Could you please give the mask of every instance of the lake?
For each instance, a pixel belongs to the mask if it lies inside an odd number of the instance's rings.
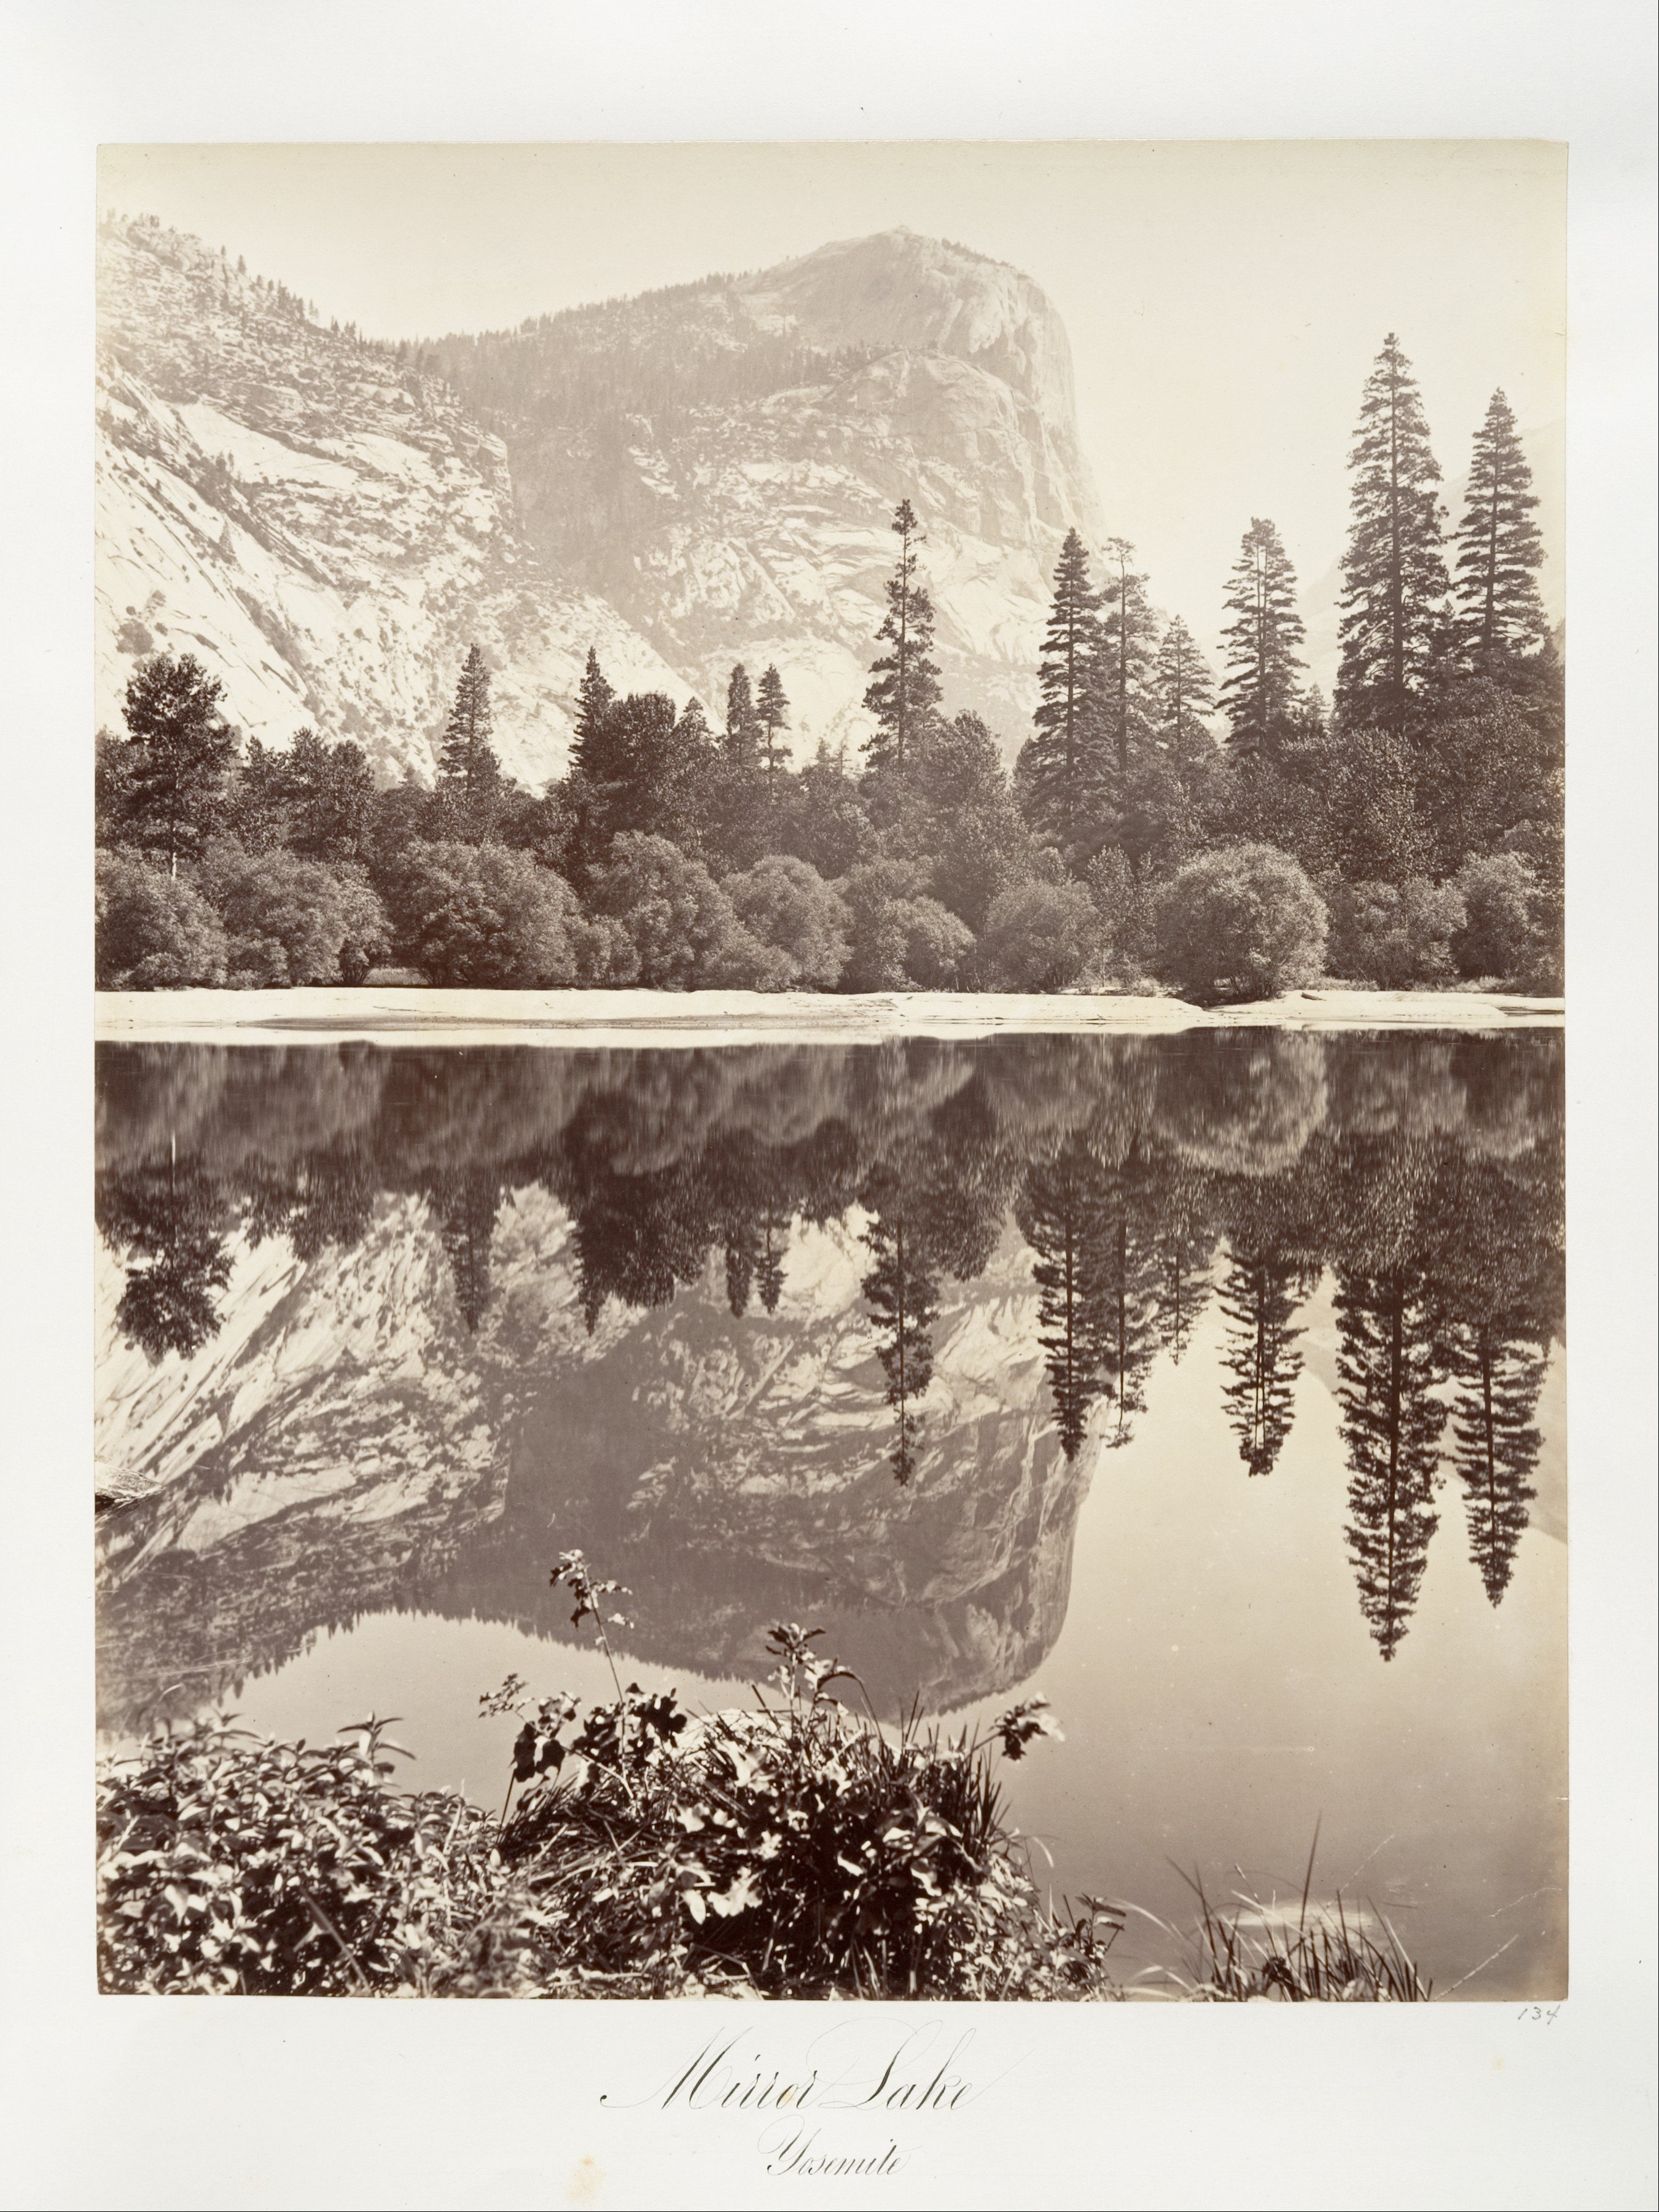
[[[1299,1899],[1316,1829],[1313,1890],[1388,1916],[1439,1990],[1486,1999],[1565,1991],[1566,1605],[1563,1249],[1564,1044],[1559,1033],[1209,1031],[588,1050],[365,1043],[100,1045],[97,1184],[100,1727],[107,1747],[171,1717],[229,1708],[253,1728],[315,1739],[373,1711],[398,1715],[412,1780],[500,1802],[514,1722],[477,1719],[478,1696],[514,1669],[539,1690],[599,1694],[606,1678],[547,1581],[553,1557],[573,1546],[625,1584],[629,1671],[713,1706],[748,1696],[775,1620],[820,1626],[884,1717],[911,1706],[969,1722],[1041,1691],[1066,1733],[1005,1775],[1040,1881],[1185,1920],[1194,1870],[1212,1891]],[[1125,1974],[1178,1955],[1170,1936],[1134,1915],[1116,1949]]]

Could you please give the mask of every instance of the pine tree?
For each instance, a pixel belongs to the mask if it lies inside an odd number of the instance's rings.
[[[572,760],[572,769],[592,779],[599,774],[599,757],[605,720],[616,702],[616,694],[603,672],[595,649],[590,646],[579,691]]]
[[[1338,1273],[1339,1398],[1350,1463],[1348,1547],[1356,1572],[1361,1610],[1385,1661],[1391,1660],[1410,1623],[1438,1516],[1434,1506],[1434,1480],[1448,1409],[1434,1393],[1447,1374],[1447,1362],[1425,1279],[1413,1267],[1395,1265],[1374,1276]]]
[[[1102,1365],[1105,1319],[1098,1259],[1104,1230],[1099,1164],[1075,1138],[1056,1160],[1032,1167],[1014,1211],[1018,1227],[1036,1256],[1032,1273],[1038,1287],[1038,1333],[1063,1449],[1068,1461],[1074,1456],[1086,1431],[1090,1412],[1106,1388]]]
[[[735,765],[746,768],[755,764],[760,739],[760,722],[755,708],[748,672],[743,663],[733,666],[728,682],[726,719],[725,749],[727,758]]]
[[[437,791],[460,836],[466,842],[481,842],[493,827],[500,803],[501,778],[499,762],[491,744],[492,724],[489,672],[477,643],[469,647],[440,751]]]
[[[1510,405],[1502,390],[1494,393],[1474,442],[1465,517],[1456,534],[1455,593],[1460,640],[1478,671],[1488,672],[1510,656],[1537,652],[1548,644],[1548,626],[1535,578],[1545,552],[1534,515],[1538,501],[1531,488],[1531,472]]]
[[[1178,1365],[1187,1351],[1192,1330],[1212,1295],[1217,1234],[1209,1210],[1207,1177],[1167,1156],[1158,1160],[1149,1249],[1154,1331],[1159,1346],[1169,1352],[1172,1364]]]
[[[877,717],[878,727],[869,744],[868,765],[872,771],[890,766],[903,772],[907,745],[918,740],[938,708],[941,695],[937,665],[932,659],[934,617],[930,596],[919,579],[917,548],[925,541],[917,518],[907,497],[896,507],[890,528],[901,539],[900,558],[885,589],[887,611],[876,636],[891,648],[872,664],[872,680],[865,694],[864,705]]]
[[[125,833],[143,847],[167,856],[170,873],[176,876],[180,858],[191,858],[224,818],[228,775],[238,749],[235,733],[219,709],[223,687],[189,653],[174,658],[162,653],[141,663],[126,687],[123,714],[132,742],[124,779]]]
[[[1159,730],[1178,772],[1185,778],[1212,760],[1217,748],[1204,717],[1214,711],[1215,692],[1212,673],[1183,620],[1178,616],[1170,620],[1159,647],[1152,678]]]
[[[1536,1494],[1528,1480],[1536,1466],[1542,1439],[1534,1422],[1547,1361],[1540,1347],[1505,1331],[1501,1320],[1463,1327],[1451,1339],[1451,1365],[1459,1386],[1453,1408],[1454,1462],[1462,1485],[1471,1556],[1492,1606],[1499,1604],[1511,1577],[1515,1552],[1528,1522],[1528,1508]]]
[[[1158,1261],[1151,1229],[1158,1169],[1137,1137],[1115,1167],[1100,1166],[1100,1200],[1092,1233],[1090,1284],[1096,1306],[1101,1362],[1109,1395],[1115,1400],[1117,1418],[1104,1438],[1109,1449],[1122,1448],[1132,1439],[1129,1417],[1145,1410],[1144,1380],[1158,1349]]]
[[[1074,528],[1066,534],[1055,570],[1050,615],[1039,654],[1038,683],[1041,699],[1033,718],[1036,733],[1023,750],[1020,778],[1027,819],[1038,836],[1054,844],[1069,861],[1078,849],[1089,792],[1098,780],[1094,758],[1099,744],[1098,660],[1102,647],[1098,596],[1090,582],[1087,554]]]
[[[1396,337],[1390,333],[1366,383],[1350,466],[1355,471],[1349,544],[1342,562],[1341,653],[1335,702],[1339,718],[1347,725],[1377,723],[1397,738],[1416,734],[1419,706],[1443,637],[1450,586],[1443,552],[1444,511],[1435,488],[1441,481],[1416,383]]]
[[[1227,1269],[1220,1298],[1230,1324],[1222,1360],[1234,1379],[1222,1392],[1231,1425],[1239,1440],[1240,1454],[1252,1476],[1270,1474],[1291,1426],[1294,1386],[1303,1362],[1294,1346],[1303,1332],[1290,1325],[1299,1300],[1300,1269],[1273,1255],[1236,1250]]]
[[[1103,547],[1105,580],[1100,595],[1099,699],[1107,741],[1120,782],[1127,777],[1133,760],[1148,737],[1157,643],[1157,619],[1146,594],[1147,576],[1132,567],[1134,546],[1122,538],[1112,538]]]
[[[887,1380],[886,1398],[897,1417],[897,1433],[891,1461],[898,1482],[908,1485],[913,1476],[919,1424],[911,1407],[930,1385],[933,1370],[932,1326],[937,1316],[939,1288],[924,1236],[911,1215],[897,1177],[884,1171],[879,1177],[864,1237],[876,1263],[860,1285],[878,1318],[878,1357]]]
[[[1224,632],[1228,672],[1222,686],[1222,704],[1230,723],[1230,746],[1236,758],[1255,761],[1278,757],[1291,726],[1305,668],[1296,650],[1305,633],[1297,611],[1295,573],[1272,520],[1253,517],[1230,579],[1225,606],[1232,619]]]
[[[778,745],[778,732],[788,728],[789,705],[776,665],[768,665],[761,679],[756,703],[756,714],[763,732],[763,755],[769,792],[775,804],[778,771],[786,757]]]

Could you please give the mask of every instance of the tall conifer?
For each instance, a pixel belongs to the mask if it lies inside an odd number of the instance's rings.
[[[1034,715],[1035,733],[1023,751],[1021,782],[1028,818],[1037,836],[1055,844],[1071,860],[1080,839],[1099,739],[1098,662],[1102,646],[1098,596],[1090,582],[1087,555],[1075,528],[1066,533],[1055,571],[1050,614],[1040,651],[1038,678],[1040,702]]]
[[[1443,548],[1444,511],[1436,489],[1441,480],[1417,386],[1397,338],[1390,333],[1366,383],[1350,465],[1354,471],[1350,538],[1342,564],[1341,652],[1335,702],[1339,719],[1346,724],[1378,724],[1396,737],[1417,734],[1418,708],[1443,634],[1449,587]]]
[[[775,799],[777,773],[785,757],[778,744],[779,732],[788,728],[789,705],[776,665],[769,665],[763,674],[756,700],[756,714],[763,731],[763,759],[769,793]]]
[[[1105,1321],[1098,1260],[1103,1236],[1102,1172],[1085,1145],[1073,1138],[1056,1160],[1033,1164],[1014,1210],[1019,1229],[1036,1255],[1032,1273],[1038,1288],[1038,1329],[1062,1448],[1068,1461],[1075,1455],[1086,1431],[1091,1410],[1107,1386],[1103,1363]]]
[[[727,758],[736,766],[747,767],[754,765],[759,742],[760,728],[746,666],[740,663],[733,665],[728,681],[726,713],[725,750]]]
[[[475,842],[488,834],[493,824],[500,798],[501,769],[491,744],[493,720],[489,693],[489,674],[477,643],[471,645],[463,666],[441,750],[438,766],[438,792],[456,817],[454,825],[463,837]]]
[[[1455,593],[1460,641],[1478,669],[1488,670],[1510,655],[1535,652],[1548,643],[1548,625],[1535,579],[1545,552],[1534,515],[1539,501],[1531,489],[1531,472],[1510,408],[1502,390],[1493,393],[1483,424],[1476,434],[1464,517],[1456,534]]]
[[[1149,732],[1158,626],[1146,592],[1147,576],[1132,567],[1134,547],[1127,540],[1112,538],[1103,547],[1104,580],[1101,591],[1100,701],[1107,742],[1119,780],[1126,778]]]
[[[883,1170],[868,1195],[872,1212],[863,1237],[875,1263],[860,1285],[877,1316],[877,1354],[887,1381],[886,1396],[896,1416],[897,1431],[890,1462],[898,1481],[906,1486],[914,1475],[920,1423],[913,1409],[914,1401],[925,1394],[932,1380],[933,1353],[931,1329],[938,1314],[939,1287],[934,1263],[921,1222],[898,1177],[890,1170]]]
[[[902,541],[899,560],[885,587],[887,611],[876,636],[890,648],[872,664],[872,679],[863,702],[876,716],[878,726],[868,749],[868,766],[873,770],[890,765],[902,772],[908,747],[919,741],[941,700],[938,666],[932,658],[934,616],[930,597],[920,579],[917,550],[925,538],[908,497],[898,505],[890,527]]]
[[[1304,1331],[1291,1325],[1299,1301],[1301,1270],[1278,1254],[1234,1250],[1223,1285],[1222,1304],[1230,1324],[1223,1362],[1234,1379],[1222,1391],[1230,1424],[1239,1441],[1240,1455],[1252,1476],[1270,1474],[1291,1425],[1295,1383],[1303,1361],[1295,1346]]]
[[[1215,710],[1215,687],[1210,670],[1183,620],[1178,616],[1171,620],[1160,643],[1152,678],[1160,732],[1178,769],[1183,771],[1209,761],[1216,749],[1206,717]]]
[[[1267,518],[1253,518],[1231,575],[1225,605],[1231,619],[1224,631],[1228,672],[1222,686],[1222,703],[1230,724],[1230,747],[1237,758],[1254,760],[1275,757],[1292,722],[1305,668],[1296,650],[1305,633],[1297,609],[1297,578],[1274,524]]]
[[[1392,1659],[1406,1632],[1419,1595],[1431,1539],[1437,1525],[1434,1484],[1448,1409],[1436,1392],[1447,1376],[1447,1361],[1426,1278],[1414,1267],[1392,1265],[1370,1276],[1338,1270],[1339,1399],[1351,1470],[1347,1496],[1351,1518],[1345,1532],[1358,1589],[1360,1607],[1385,1662]]]
[[[1528,1522],[1528,1508],[1536,1493],[1528,1479],[1535,1469],[1542,1443],[1534,1418],[1546,1370],[1546,1355],[1537,1346],[1506,1330],[1502,1317],[1466,1326],[1453,1334],[1450,1361],[1460,1388],[1453,1407],[1454,1460],[1462,1482],[1472,1559],[1477,1567],[1491,1604],[1498,1605],[1510,1580],[1515,1553]]]
[[[604,720],[615,702],[615,691],[605,676],[594,648],[590,647],[579,691],[572,763],[573,769],[589,777],[599,774]]]

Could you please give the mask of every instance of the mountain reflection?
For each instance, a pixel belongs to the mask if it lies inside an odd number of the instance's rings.
[[[859,1614],[858,1646],[896,1692],[960,1703],[1030,1672],[1064,1619],[1072,1534],[1095,1448],[1127,1445],[1212,1299],[1221,1311],[1223,1408],[1248,1476],[1269,1477],[1292,1430],[1308,1301],[1332,1279],[1350,1563],[1363,1615],[1385,1660],[1410,1628],[1450,1457],[1485,1591],[1500,1603],[1533,1498],[1546,1352],[1562,1330],[1562,1046],[1550,1033],[1464,1038],[1215,1031],[1170,1038],[1012,1037],[979,1043],[619,1051],[100,1046],[97,1224],[123,1275],[113,1319],[125,1343],[192,1382],[161,1408],[138,1368],[121,1384],[122,1454],[132,1473],[171,1479],[104,1525],[106,1689],[118,1711],[142,1708],[149,1685],[224,1679],[280,1662],[313,1631],[397,1604],[549,1625],[539,1595],[550,1523],[635,1587],[641,1653],[714,1673],[741,1672],[757,1632],[780,1613]]]

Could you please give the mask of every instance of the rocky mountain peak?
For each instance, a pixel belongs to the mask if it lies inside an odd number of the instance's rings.
[[[1065,436],[1071,434],[1073,400],[1069,343],[1059,317],[1037,285],[1013,267],[943,240],[922,236],[902,226],[887,232],[827,245],[807,255],[740,280],[735,289],[761,330],[793,331],[819,347],[856,345],[955,356],[989,373],[1038,407],[1049,428]]]
[[[1066,331],[1037,285],[1006,264],[903,228],[830,244],[763,272],[720,276],[543,317],[514,330],[391,345],[316,320],[282,281],[248,275],[234,255],[142,219],[115,218],[100,235],[98,715],[113,727],[135,660],[150,650],[191,650],[224,680],[228,713],[246,731],[280,747],[301,726],[358,740],[385,770],[428,775],[462,655],[476,640],[494,672],[498,744],[508,770],[537,787],[566,764],[580,667],[592,644],[617,688],[700,695],[716,717],[733,662],[781,669],[798,758],[823,741],[858,743],[897,501],[908,497],[922,518],[947,707],[982,713],[1012,758],[1029,722],[1050,571],[1066,529],[1095,527],[1094,489],[1077,444]]]

